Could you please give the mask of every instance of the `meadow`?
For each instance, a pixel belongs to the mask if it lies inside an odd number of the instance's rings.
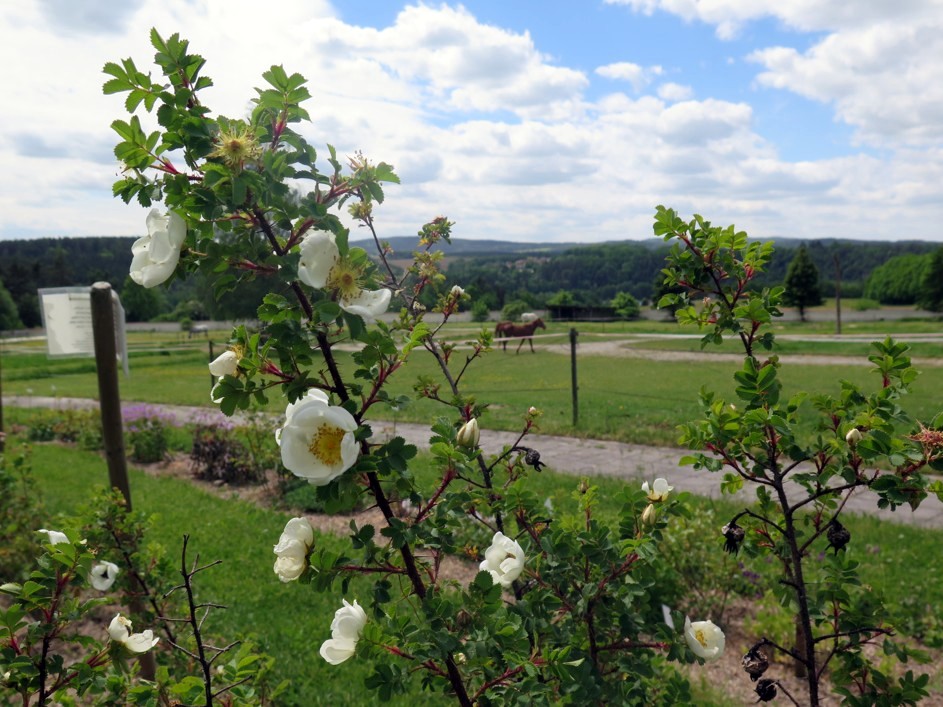
[[[494,349],[468,369],[464,390],[489,406],[481,423],[494,429],[517,430],[525,411],[532,405],[542,410],[541,432],[663,446],[676,445],[678,424],[699,416],[698,391],[705,386],[735,403],[733,377],[739,361],[718,354],[737,354],[737,342],[727,340],[721,347],[710,346],[703,353],[696,333],[670,322],[639,321],[620,323],[550,323],[544,337],[536,340],[537,352]],[[931,335],[941,330],[939,320],[903,321],[853,322],[857,327],[848,339],[815,334],[817,323],[782,322],[774,352],[786,358],[781,373],[785,395],[801,392],[838,394],[842,378],[872,388],[880,383],[868,365],[869,338],[922,334],[929,340],[912,342],[912,357],[943,361],[943,339],[935,341]],[[119,379],[122,399],[130,401],[210,407],[209,341],[157,333],[132,333],[129,341],[131,377]],[[4,395],[97,398],[93,359],[48,359],[40,341],[4,344],[2,382]],[[904,404],[908,411],[924,420],[939,411],[937,391],[943,389],[943,366],[918,366],[921,374]],[[431,355],[418,348],[389,382],[390,395],[411,394],[420,376],[435,376],[438,369]],[[425,423],[445,409],[439,403],[420,399],[398,410],[376,405],[370,415],[377,419]],[[577,328],[578,424],[573,425],[569,328]],[[468,341],[480,328],[475,324],[449,324],[443,331],[445,338],[457,342]],[[834,363],[796,364],[787,358],[795,356],[837,357]],[[224,349],[228,332],[210,332],[216,355]],[[282,413],[285,401],[274,391],[266,410]],[[351,366],[349,352],[337,354],[342,370]],[[849,365],[848,357],[854,357],[858,365]],[[461,345],[454,355],[462,359]]]
[[[535,353],[494,350],[469,369],[464,388],[489,406],[482,420],[484,428],[518,430],[525,410],[532,405],[541,409],[540,432],[658,445],[675,446],[678,424],[698,417],[697,392],[703,385],[734,401],[732,375],[738,366],[736,341],[702,352],[697,335],[670,322],[640,321],[620,323],[550,323]],[[136,508],[154,516],[151,540],[177,553],[184,530],[202,558],[224,560],[220,566],[200,577],[201,595],[231,607],[213,616],[212,631],[229,638],[252,633],[276,660],[276,679],[291,678],[286,704],[359,704],[372,699],[364,684],[370,669],[355,660],[333,668],[319,659],[316,652],[328,629],[305,617],[331,617],[339,597],[279,583],[271,571],[271,547],[300,497],[296,493],[266,507],[196,489],[184,479],[153,476],[132,468],[131,481]],[[943,644],[943,624],[931,608],[943,605],[943,588],[936,579],[943,568],[938,551],[943,533],[851,516],[847,523],[855,539],[848,553],[862,565],[862,581],[890,599],[893,617],[904,633],[916,634],[933,645]],[[781,372],[786,392],[836,393],[841,378],[872,386],[880,384],[867,363],[868,337],[878,339],[890,334],[926,339],[911,344],[916,358],[940,359],[943,343],[934,341],[938,320],[857,322],[847,338],[832,337],[817,323],[778,323],[778,353],[787,359]],[[210,408],[207,361],[225,348],[228,331],[212,331],[209,339],[188,340],[181,334],[136,331],[129,336],[131,377],[120,377],[122,400]],[[2,343],[2,389],[4,396],[67,398],[97,398],[97,382],[92,358],[49,359],[40,340]],[[33,445],[33,467],[49,516],[74,513],[108,477],[100,455],[57,444]],[[943,389],[943,367],[925,365],[905,406],[924,419],[939,411],[938,391]],[[532,491],[549,498],[558,514],[575,511],[574,477],[548,471],[527,481]],[[390,383],[390,394],[411,393],[417,378],[437,373],[433,357],[418,348]],[[425,423],[446,409],[431,400],[418,400],[399,410],[375,406],[371,413],[378,418]],[[598,512],[611,523],[618,522],[620,481],[600,477],[592,480],[600,488]],[[571,416],[569,328],[578,328],[579,423],[574,427]],[[690,497],[695,517],[724,518],[740,510],[729,502]],[[428,456],[420,455],[413,471],[431,491],[439,476]],[[449,324],[444,337],[460,344],[474,336],[480,325]],[[4,427],[28,428],[33,411],[7,407]],[[700,705],[728,705],[725,697],[704,683],[696,686]],[[716,540],[698,530],[695,552],[712,557]],[[778,607],[764,605],[764,620],[753,630],[775,630]],[[347,541],[325,532],[316,542],[340,551]],[[173,446],[186,453],[190,438],[186,430],[173,432]],[[284,410],[285,400],[273,392],[266,410],[277,415]],[[792,356],[816,356],[827,361],[813,365],[793,365]],[[347,596],[367,594],[367,583],[354,580]],[[350,352],[339,352],[341,369],[351,366]],[[763,569],[731,565],[734,575]],[[441,696],[426,696],[434,704],[449,702]],[[10,439],[13,449],[24,443],[16,434]],[[415,700],[412,695],[392,701],[402,705]],[[860,358],[859,365],[849,365],[848,357]],[[454,356],[464,356],[461,344]]]
[[[271,548],[286,520],[298,512],[281,504],[261,506],[238,498],[235,493],[210,493],[182,479],[130,469],[134,508],[153,517],[148,542],[158,543],[173,557],[179,552],[182,533],[190,533],[192,550],[199,553],[201,561],[223,560],[219,566],[199,576],[198,598],[227,605],[228,609],[214,613],[207,626],[213,635],[229,639],[252,635],[264,650],[276,659],[275,680],[291,679],[291,686],[283,698],[285,704],[368,704],[373,696],[363,685],[370,671],[365,662],[353,660],[332,668],[317,656],[318,645],[328,636],[328,624],[341,590],[319,594],[304,586],[280,583],[273,574]],[[937,549],[943,540],[942,530],[925,530],[851,515],[846,520],[855,540],[848,549],[849,557],[861,563],[861,580],[890,599],[891,618],[905,633],[916,632],[936,645],[943,643],[943,625],[931,608],[943,604],[943,588],[937,580],[943,564]],[[43,524],[60,528],[60,516],[70,516],[87,503],[108,477],[101,455],[54,442],[31,445],[32,466],[45,509]],[[712,576],[715,582],[743,586],[743,577],[763,575],[764,567],[734,561],[720,551],[721,539],[709,531],[740,508],[729,501],[688,497],[693,519],[680,524],[693,530],[694,546],[668,545],[663,552],[691,554],[687,561],[705,572],[727,572],[727,577]],[[577,512],[575,477],[547,470],[526,480],[527,490],[548,498],[558,516]],[[596,516],[611,524],[618,523],[620,481],[598,476],[591,481],[598,488]],[[437,485],[439,473],[429,455],[420,454],[412,470],[430,493]],[[771,631],[783,625],[785,613],[774,604],[766,607],[756,630]],[[730,704],[729,699],[704,683],[696,688],[699,704],[709,707]],[[692,588],[673,573],[665,578],[674,589],[665,591],[665,600],[680,600],[679,595],[693,595]],[[25,430],[37,412],[10,408],[8,419],[16,429]],[[318,533],[315,545],[340,552],[347,541],[328,533]],[[366,600],[369,584],[355,579],[344,596]],[[416,681],[411,695],[394,699],[391,704],[408,704],[421,690]],[[15,434],[9,441],[9,452],[23,451],[23,439]],[[443,696],[424,694],[430,704],[449,704]],[[687,606],[693,611],[705,610],[696,597]],[[175,436],[177,448],[186,448],[185,434]],[[699,584],[704,580],[698,571],[691,582]],[[752,579],[760,591],[766,580]]]

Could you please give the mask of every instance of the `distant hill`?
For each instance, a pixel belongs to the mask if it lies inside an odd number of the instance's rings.
[[[440,250],[451,256],[465,256],[518,255],[544,255],[563,252],[586,245],[574,242],[568,243],[531,243],[485,239],[465,239],[455,238],[449,243],[439,243],[432,250]],[[389,243],[396,256],[404,257],[410,254],[418,248],[418,238],[414,236],[397,236],[380,240]],[[374,245],[373,239],[351,239],[350,244],[363,248],[370,252]]]
[[[449,283],[471,288],[474,297],[498,309],[510,300],[523,300],[533,307],[543,306],[547,298],[562,291],[571,292],[579,304],[603,304],[619,292],[629,292],[639,299],[651,298],[668,246],[655,237],[642,240],[599,243],[532,243],[487,239],[458,238],[435,247],[445,253],[444,267]],[[103,279],[120,291],[128,274],[134,237],[83,237],[0,241],[0,281],[13,298],[23,324],[29,328],[42,324],[36,291],[41,287],[84,285]],[[759,285],[781,284],[797,247],[804,243],[818,269],[825,294],[832,290],[837,260],[841,267],[844,294],[849,297],[861,296],[870,272],[893,257],[907,254],[926,255],[942,246],[926,241],[878,242],[830,238],[813,240],[775,238],[776,253]],[[169,289],[160,288],[162,311],[187,312],[192,318],[250,318],[267,282],[242,285],[237,293],[218,299],[213,296],[212,284],[198,276],[188,281],[173,281]],[[417,236],[398,236],[385,239],[393,249],[393,265],[407,268],[418,245]],[[350,242],[373,252],[373,239],[358,239]]]

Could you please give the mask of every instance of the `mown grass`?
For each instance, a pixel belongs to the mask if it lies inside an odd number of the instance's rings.
[[[664,361],[577,354],[579,421],[573,426],[570,357],[544,350],[516,355],[495,350],[471,366],[462,382],[463,391],[489,406],[482,422],[495,429],[519,430],[524,412],[532,405],[542,409],[541,432],[668,446],[677,443],[677,424],[699,417],[698,392],[702,385],[733,401],[733,374],[740,364],[705,355],[694,361]],[[130,355],[131,378],[120,378],[121,398],[141,402],[209,406],[208,348],[205,342],[190,350],[139,351]],[[98,392],[93,359],[47,359],[42,353],[13,353],[8,350],[3,357],[3,394],[97,398]],[[786,396],[802,390],[810,394],[838,394],[841,378],[869,388],[880,383],[865,360],[869,345],[859,342],[825,343],[784,341],[782,353],[806,353],[827,348],[831,352],[858,355],[863,365],[784,365],[781,374]],[[940,410],[937,392],[943,388],[943,367],[925,367],[904,404],[908,411],[925,420]],[[420,375],[442,380],[434,359],[418,348],[388,384],[391,395],[410,394]],[[397,412],[379,404],[370,410],[370,417],[422,423],[449,411],[441,404],[421,398]],[[285,400],[275,390],[266,409],[276,414],[284,410]],[[337,352],[342,371],[352,367],[349,353]],[[669,345],[699,349],[696,340],[682,340]],[[924,353],[943,352],[943,345],[922,344]],[[544,341],[564,343],[566,336]],[[462,350],[453,354],[461,362]]]
[[[290,689],[280,699],[280,705],[357,705],[374,703],[374,696],[363,684],[371,669],[363,661],[351,660],[333,668],[320,658],[318,650],[322,641],[330,637],[330,623],[334,612],[341,604],[341,591],[320,595],[307,586],[280,583],[272,570],[272,548],[290,515],[236,500],[220,498],[200,490],[186,482],[170,478],[156,478],[131,469],[130,480],[134,509],[155,515],[148,540],[162,544],[174,558],[179,557],[183,533],[190,534],[191,561],[198,552],[201,562],[223,560],[221,565],[198,575],[197,588],[199,600],[218,602],[229,608],[213,613],[206,625],[211,634],[228,639],[255,633],[263,650],[275,657],[275,678],[292,680]],[[90,500],[93,488],[107,484],[107,468],[99,455],[53,444],[34,445],[32,467],[50,513],[71,514]],[[365,603],[370,594],[366,583],[355,578],[346,597]],[[315,542],[334,551],[349,546],[344,539],[320,533]],[[425,695],[433,704],[446,702],[437,696]],[[400,698],[391,704],[407,705],[411,700]],[[47,521],[54,528],[54,520]]]
[[[278,678],[290,677],[294,683],[283,704],[372,704],[375,697],[362,686],[369,667],[353,659],[338,667],[327,666],[316,653],[320,644],[328,635],[330,621],[341,594],[317,594],[307,587],[279,583],[272,572],[272,547],[289,514],[261,508],[239,500],[211,495],[180,479],[153,477],[131,469],[131,486],[135,508],[155,516],[150,539],[178,554],[183,532],[191,534],[191,547],[204,560],[223,559],[222,565],[201,575],[198,587],[204,600],[218,601],[231,608],[212,617],[210,630],[228,638],[249,633],[256,634],[265,650],[275,657]],[[922,622],[943,604],[943,585],[937,580],[943,570],[943,557],[939,552],[943,532],[851,515],[843,519],[853,535],[847,556],[861,563],[861,581],[890,600],[891,618],[906,629],[909,624]],[[70,514],[90,499],[94,488],[105,484],[108,470],[100,455],[57,444],[40,444],[33,447],[33,471],[50,513]],[[546,470],[527,479],[529,490],[551,500],[555,514],[576,512],[576,477]],[[592,477],[592,484],[598,487],[596,513],[603,521],[615,523],[620,511],[618,496],[624,482],[614,478]],[[725,499],[713,500],[690,496],[688,500],[695,515],[712,511],[717,519],[728,518],[743,507]],[[420,454],[411,469],[428,494],[437,486],[440,473],[430,455]],[[346,539],[320,534],[316,542],[332,549],[347,547]],[[717,535],[703,537],[704,552],[721,552],[722,539]],[[11,408],[9,419],[14,423],[27,423],[33,412]],[[346,597],[368,597],[367,583],[355,581]],[[422,695],[434,704],[447,703],[440,695]],[[417,684],[414,696],[393,703],[406,704],[420,695]]]

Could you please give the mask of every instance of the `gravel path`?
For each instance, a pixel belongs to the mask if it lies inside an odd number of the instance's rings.
[[[679,466],[679,459],[686,454],[686,450],[562,436],[536,434],[528,436],[526,444],[540,452],[541,460],[556,471],[577,476],[607,476],[637,483],[659,477],[667,478],[676,489],[714,498],[720,497],[720,476],[686,466]],[[860,489],[847,503],[846,508],[855,513],[872,515],[881,519],[929,528],[943,528],[943,504],[934,495],[927,498],[915,512],[906,507],[893,512],[876,508],[874,496]],[[376,437],[383,439],[398,434],[421,449],[428,448],[429,428],[423,425],[382,421],[373,421],[372,426]],[[88,399],[14,396],[3,398],[3,406],[30,407],[97,408],[97,401]],[[217,409],[165,405],[160,407],[181,422],[211,422],[226,419]],[[481,446],[486,454],[494,454],[517,441],[516,433],[483,429],[481,435]],[[745,489],[738,496],[746,501],[753,497]],[[124,402],[126,408],[138,403]],[[791,493],[801,491],[793,485]]]

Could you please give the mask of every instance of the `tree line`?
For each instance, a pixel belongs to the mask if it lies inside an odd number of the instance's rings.
[[[86,285],[99,280],[110,282],[118,290],[130,321],[201,319],[253,319],[267,283],[245,279],[236,290],[216,295],[212,273],[170,282],[169,286],[145,290],[128,279],[133,237],[87,237],[0,241],[0,330],[42,326],[38,288]],[[468,239],[447,258],[446,288],[458,283],[472,295],[472,302],[482,311],[502,309],[510,304],[520,308],[612,306],[615,301],[624,312],[632,312],[630,298],[644,303],[659,297],[658,283],[668,250],[662,243],[630,241],[568,247],[562,251],[532,247],[516,252],[498,251],[493,242],[476,242]],[[844,297],[867,298],[882,304],[912,304],[936,311],[943,309],[943,247],[925,241],[875,242],[828,239],[805,242],[780,239],[768,270],[756,285],[769,286],[787,283],[788,268],[799,257],[814,269],[814,283],[818,298],[833,294],[838,280]],[[810,287],[794,279],[792,288],[787,287],[787,299],[793,302],[798,289]],[[807,265],[801,275],[809,281]]]

